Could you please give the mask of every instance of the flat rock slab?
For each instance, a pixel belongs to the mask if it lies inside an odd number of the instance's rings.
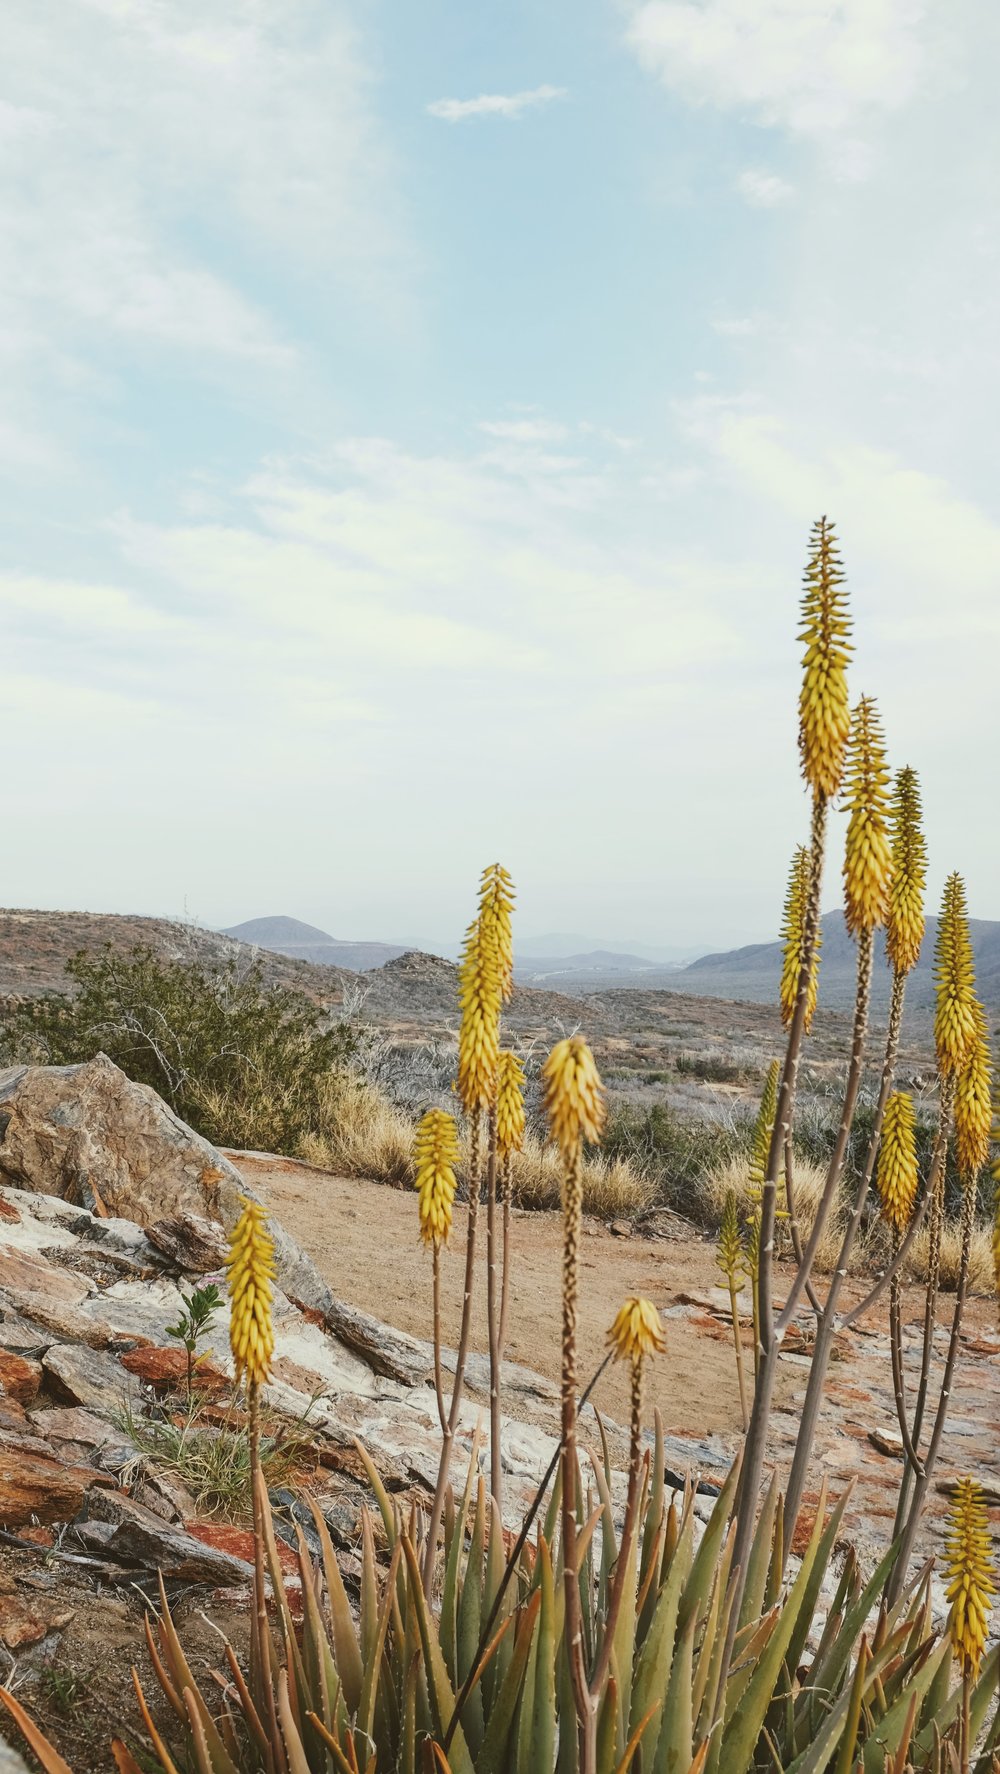
[[[184,1529],[170,1525],[150,1510],[123,1493],[94,1492],[90,1502],[90,1515],[95,1520],[108,1522],[114,1531],[103,1541],[106,1554],[127,1563],[144,1565],[152,1571],[161,1571],[165,1577],[196,1584],[227,1585],[249,1583],[254,1575],[252,1564],[221,1549],[205,1543]]]
[[[4,1347],[0,1347],[0,1391],[20,1404],[25,1406],[33,1402],[39,1390],[42,1377],[42,1368],[38,1362],[13,1353]],[[2,1325],[0,1325],[0,1336],[2,1336]]]
[[[48,1445],[35,1439],[16,1439],[6,1434],[0,1434],[0,1523],[14,1529],[35,1520],[46,1522],[71,1520],[82,1506],[86,1485],[81,1469],[65,1465]]]
[[[120,1413],[126,1401],[138,1395],[139,1384],[110,1353],[74,1344],[58,1344],[49,1349],[43,1359],[43,1366],[53,1384],[53,1389],[62,1395],[70,1404],[82,1406],[110,1420]]]
[[[39,1434],[51,1442],[66,1442],[96,1448],[104,1447],[120,1439],[118,1432],[105,1420],[81,1407],[54,1407],[49,1409],[36,1409],[29,1413],[30,1420]]]
[[[0,1240],[0,1288],[19,1298],[25,1294],[39,1295],[52,1304],[63,1304],[73,1307],[78,1306],[95,1292],[94,1284],[84,1276],[56,1265],[35,1254],[17,1249],[10,1244]]]

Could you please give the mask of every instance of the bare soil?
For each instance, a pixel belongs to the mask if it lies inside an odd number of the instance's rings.
[[[429,1254],[418,1240],[415,1196],[377,1183],[340,1177],[286,1160],[240,1155],[237,1161],[278,1219],[310,1254],[336,1294],[350,1304],[418,1337],[428,1338],[431,1331],[431,1274]],[[604,1357],[608,1328],[626,1295],[642,1292],[664,1312],[679,1295],[705,1292],[721,1284],[713,1244],[694,1238],[682,1242],[632,1235],[618,1238],[597,1220],[587,1220],[583,1247],[579,1328],[580,1378],[589,1378]],[[732,1343],[711,1321],[695,1331],[689,1323],[667,1321],[667,1352],[652,1364],[648,1384],[648,1410],[658,1404],[668,1433],[739,1433],[739,1402]],[[507,1357],[557,1382],[559,1377],[561,1222],[557,1212],[515,1212],[512,1231],[512,1277]],[[466,1210],[456,1204],[452,1245],[442,1262],[443,1333],[451,1348],[457,1342],[463,1289]],[[597,1406],[621,1424],[629,1420],[629,1387],[626,1373],[613,1365],[602,1377],[594,1396]],[[473,1317],[472,1346],[481,1352],[488,1348],[484,1281]]]

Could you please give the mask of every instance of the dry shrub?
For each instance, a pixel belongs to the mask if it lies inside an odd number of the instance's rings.
[[[344,1175],[363,1177],[398,1187],[411,1186],[413,1179],[412,1151],[414,1122],[405,1110],[392,1103],[367,1081],[331,1079],[323,1105],[322,1133],[305,1135],[298,1143],[297,1155],[309,1162]],[[586,1210],[601,1217],[635,1216],[650,1204],[655,1188],[623,1158],[606,1158],[595,1152],[583,1158],[584,1203]],[[560,1201],[561,1169],[557,1153],[529,1132],[522,1152],[514,1154],[512,1166],[512,1195],[517,1206],[538,1209],[558,1207]],[[468,1175],[468,1136],[463,1131],[460,1182]]]
[[[704,1177],[704,1193],[716,1224],[720,1223],[728,1194],[733,1190],[742,1209],[750,1208],[750,1158],[747,1154],[734,1156]],[[797,1217],[803,1240],[809,1237],[826,1180],[826,1171],[800,1156],[795,1163],[793,1174],[793,1188]],[[833,1270],[839,1254],[845,1221],[843,1197],[839,1196],[824,1228],[816,1253],[815,1268],[825,1274]],[[779,1220],[777,1229],[778,1249],[787,1251],[791,1244],[787,1221]],[[779,1209],[787,1206],[783,1187],[779,1192]]]
[[[971,1293],[992,1295],[995,1285],[991,1226],[979,1222],[974,1228],[971,1247],[968,1285]],[[950,1220],[943,1225],[940,1261],[940,1278],[942,1289],[955,1291],[959,1274],[962,1243],[962,1230],[958,1221]],[[920,1281],[926,1280],[929,1248],[929,1232],[925,1222],[917,1233],[906,1264],[905,1279]]]

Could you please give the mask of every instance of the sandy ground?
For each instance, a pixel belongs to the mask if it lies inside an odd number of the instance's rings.
[[[233,1154],[280,1221],[310,1254],[338,1297],[408,1332],[428,1338],[431,1325],[431,1269],[429,1255],[417,1238],[416,1201],[411,1193],[283,1162]],[[607,1331],[623,1299],[632,1292],[647,1295],[663,1312],[678,1295],[718,1287],[722,1280],[711,1243],[613,1236],[602,1224],[587,1220],[582,1259],[580,1327],[580,1374],[586,1380],[602,1360]],[[650,1366],[647,1398],[649,1413],[658,1404],[668,1433],[739,1432],[739,1404],[732,1343],[667,1320],[667,1351]],[[507,1356],[555,1380],[559,1380],[561,1227],[556,1213],[518,1212],[513,1221],[512,1281]],[[456,1206],[452,1243],[443,1260],[443,1298],[446,1339],[455,1346],[461,1307],[466,1223],[465,1210]],[[594,1402],[619,1423],[628,1423],[628,1377],[621,1367],[612,1366],[601,1379]],[[486,1350],[485,1270],[482,1266],[473,1329],[474,1348]]]

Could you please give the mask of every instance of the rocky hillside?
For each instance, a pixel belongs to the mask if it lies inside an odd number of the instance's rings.
[[[406,952],[405,945],[376,942],[352,942],[339,940],[318,928],[287,916],[273,916],[249,920],[221,932],[243,943],[313,964],[360,972],[377,968]]]

